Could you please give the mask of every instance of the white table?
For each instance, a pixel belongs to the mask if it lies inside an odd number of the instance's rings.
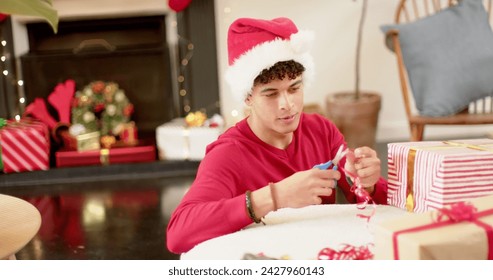
[[[373,225],[381,221],[411,214],[399,208],[381,205],[377,206],[375,215],[371,218],[369,223],[364,219],[357,217],[357,213],[369,213],[372,208],[368,207],[364,210],[358,210],[354,204],[347,204],[343,205],[319,205],[296,209],[283,209],[265,216],[266,225],[259,224],[249,226],[243,230],[206,241],[198,245],[188,252],[181,255],[182,260],[205,260],[209,259],[216,260],[237,260],[242,259],[245,253],[257,254],[262,253],[268,257],[279,258],[285,257],[302,260],[316,259],[320,251],[327,247],[338,250],[342,244],[349,244],[355,246],[367,245],[373,242]]]
[[[38,210],[31,204],[21,199],[14,197],[0,194],[0,260],[5,259],[15,259],[15,254],[21,249],[33,238],[40,228],[41,222],[41,216]]]

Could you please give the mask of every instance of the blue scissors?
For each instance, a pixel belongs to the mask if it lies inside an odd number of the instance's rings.
[[[321,163],[314,166],[313,168],[317,168],[323,170],[329,169],[332,165],[332,170],[337,170],[338,168],[339,161],[347,154],[348,150],[349,149],[344,149],[344,144],[342,144],[339,148],[334,159],[330,160],[329,161],[325,163]]]
[[[329,161],[325,163],[321,163],[314,166],[313,168],[317,168],[322,170],[326,170],[330,168],[332,165],[332,170],[336,170],[338,169],[338,165],[341,159],[348,153],[348,148],[344,149],[344,144],[342,144],[339,148],[334,159],[330,160]],[[334,179],[335,183],[335,188],[337,185],[337,181],[335,180]]]

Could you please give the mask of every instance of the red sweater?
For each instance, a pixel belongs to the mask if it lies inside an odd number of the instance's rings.
[[[248,189],[252,191],[266,186],[270,182],[277,182],[299,171],[311,169],[314,165],[328,161],[334,157],[339,147],[345,140],[334,124],[321,116],[313,114],[302,114],[299,125],[289,146],[284,150],[273,147],[263,142],[252,132],[245,119],[239,122],[220,136],[218,140],[208,146],[205,157],[198,168],[196,179],[171,217],[167,230],[167,245],[169,250],[176,253],[187,252],[196,245],[208,239],[235,232],[252,223],[246,212],[245,199],[245,193]],[[381,177],[377,184],[372,197],[376,203],[386,204],[387,192],[387,182]],[[356,197],[351,191],[343,173],[338,183],[349,203],[356,203]],[[335,203],[335,197],[334,193],[323,203]],[[344,166],[345,159],[340,164]]]

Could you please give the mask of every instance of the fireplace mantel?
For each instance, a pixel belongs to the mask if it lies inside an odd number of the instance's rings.
[[[53,7],[57,10],[60,20],[80,20],[89,18],[94,19],[122,17],[161,15],[168,14],[170,10],[165,0],[53,0]],[[17,21],[25,23],[35,21],[41,21],[37,18],[31,17],[17,16]]]

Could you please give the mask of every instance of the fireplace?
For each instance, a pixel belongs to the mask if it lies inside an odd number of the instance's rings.
[[[16,40],[16,57],[21,54],[20,63],[24,87],[19,97],[25,96],[27,106],[37,97],[46,98],[57,84],[68,79],[75,79],[78,91],[91,81],[102,80],[117,82],[135,106],[134,118],[139,130],[139,138],[147,143],[155,140],[155,127],[175,117],[184,117],[189,111],[204,110],[208,117],[220,112],[215,27],[214,0],[192,1],[187,9],[176,15],[167,11],[162,0],[124,1],[125,5],[119,0],[54,0],[60,16],[59,32],[55,35],[47,23],[18,17],[12,29],[16,35],[27,33],[28,45],[22,40]],[[21,186],[60,183],[100,181],[105,180],[187,176],[194,176],[199,162],[189,161],[156,161],[150,163],[132,164],[119,164],[104,166],[86,166],[66,168],[54,168],[44,171],[4,174],[0,175],[0,186]],[[16,115],[16,94],[0,90],[0,101],[9,100],[8,106],[0,106],[0,115],[11,119]],[[184,65],[182,58],[189,58],[191,42],[194,54]],[[177,35],[182,39],[174,41],[166,39]],[[55,116],[55,110],[48,108]]]
[[[76,83],[76,90],[80,90],[86,85],[93,81],[99,80],[116,82],[136,108],[132,118],[136,122],[139,132],[139,137],[154,139],[154,132],[156,127],[178,116],[179,112],[178,103],[173,92],[170,53],[166,39],[165,14],[156,16],[147,16],[84,20],[61,21],[56,36],[46,23],[42,22],[30,23],[26,24],[29,42],[29,52],[21,56],[21,65],[25,88],[26,103],[28,104],[38,97],[45,98],[51,93],[56,85],[68,79],[73,79]],[[50,110],[55,116],[57,112]]]

